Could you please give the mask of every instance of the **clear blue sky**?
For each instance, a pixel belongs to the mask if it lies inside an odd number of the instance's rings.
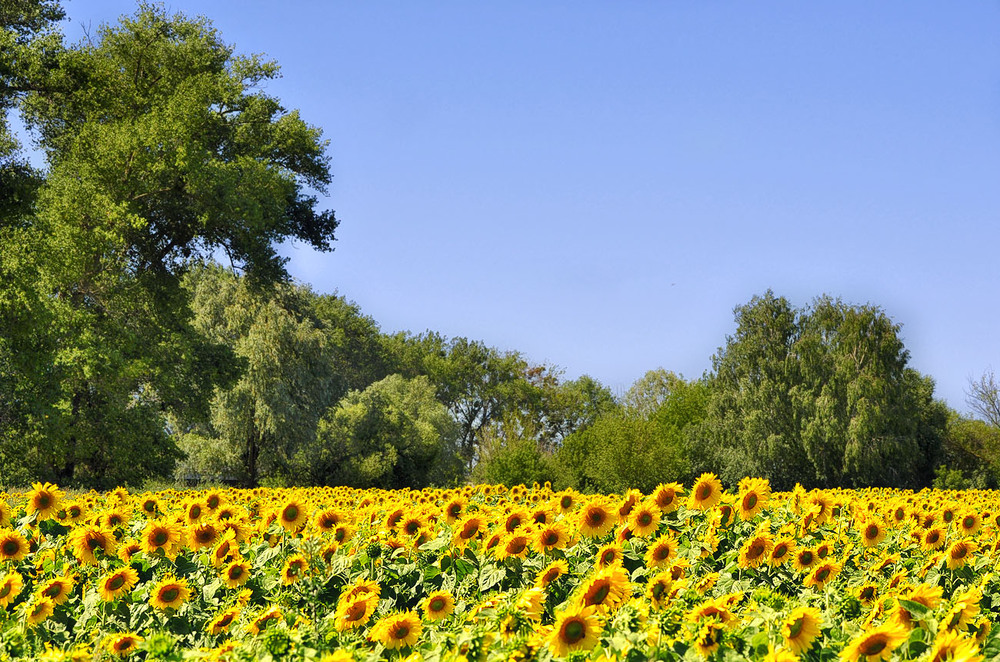
[[[167,9],[208,16],[238,52],[263,52],[280,63],[284,76],[266,89],[326,132],[336,180],[325,202],[342,220],[334,253],[318,254],[289,246],[291,274],[322,292],[337,291],[357,303],[387,331],[432,329],[449,336],[466,336],[564,368],[567,379],[588,373],[620,393],[647,370],[661,366],[694,378],[711,367],[711,356],[735,328],[732,309],[769,288],[800,306],[822,293],[880,305],[901,327],[913,367],[936,378],[938,395],[963,412],[966,380],[1000,364],[1000,278],[995,260],[1000,240],[1000,5],[994,2],[520,2],[419,2],[172,0]],[[71,40],[135,8],[125,0],[66,0]]]

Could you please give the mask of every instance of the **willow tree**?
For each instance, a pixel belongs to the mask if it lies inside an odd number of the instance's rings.
[[[99,30],[94,39],[71,45],[49,45],[45,67],[34,68],[19,107],[45,158],[43,180],[30,214],[15,224],[4,224],[0,258],[4,269],[0,334],[15,357],[27,345],[33,364],[14,366],[18,382],[32,384],[36,403],[0,435],[6,449],[17,442],[38,451],[30,460],[32,474],[69,483],[101,486],[169,472],[177,453],[162,422],[170,411],[206,412],[214,387],[236,377],[224,347],[207,342],[191,325],[188,295],[179,283],[192,260],[223,253],[262,287],[286,277],[275,243],[297,238],[318,250],[329,250],[337,222],[330,211],[319,211],[316,195],[325,191],[331,177],[321,133],[260,88],[279,73],[277,65],[260,57],[235,54],[206,19],[167,14],[162,8],[142,4],[136,14]]]

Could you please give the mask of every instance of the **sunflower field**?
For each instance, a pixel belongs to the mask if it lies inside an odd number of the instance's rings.
[[[772,493],[766,480],[744,479],[735,493],[726,493],[714,475],[705,473],[693,485],[661,484],[652,494],[588,495],[541,486],[512,488],[484,485],[445,490],[388,491],[329,488],[86,493],[69,495],[48,482],[0,498],[0,660],[317,660],[741,660],[983,660],[1000,658],[1000,642],[991,625],[1000,610],[1000,578],[994,575],[1000,549],[1000,504],[997,493],[875,490]]]

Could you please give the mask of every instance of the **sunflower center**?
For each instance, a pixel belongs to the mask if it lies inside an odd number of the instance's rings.
[[[178,587],[168,587],[160,592],[159,597],[162,602],[167,603],[171,603],[175,602],[178,598],[180,593]]]
[[[711,496],[712,492],[712,486],[705,484],[703,484],[697,487],[696,496],[697,500],[702,501],[707,500]]]
[[[601,557],[601,563],[605,565],[611,564],[614,560],[616,556],[615,552],[612,550],[606,550]]]
[[[50,495],[42,493],[37,498],[37,505],[39,509],[44,509],[50,506],[52,501]]]
[[[595,509],[587,512],[587,524],[593,527],[600,526],[604,522],[605,518],[605,513],[601,510]]]
[[[587,604],[594,605],[603,604],[604,601],[608,596],[610,592],[610,585],[604,584],[597,588],[597,589],[587,601]]]
[[[824,581],[830,576],[831,570],[828,568],[821,568],[817,573],[816,577],[818,581]]]
[[[92,552],[99,548],[103,547],[101,539],[96,536],[87,538],[86,544],[90,551]]]
[[[572,497],[568,496],[563,496],[560,500],[560,507],[565,510],[569,509],[572,505]]]
[[[555,532],[551,531],[547,531],[542,534],[542,541],[543,545],[548,546],[555,545],[558,541],[558,536]]]
[[[563,626],[563,640],[570,645],[575,644],[584,639],[586,632],[584,623],[580,620],[571,620]]]
[[[759,557],[763,554],[766,549],[765,543],[759,538],[756,538],[752,543],[748,551],[748,558],[755,559]]]
[[[974,527],[975,523],[975,518],[971,517],[972,516],[968,516],[962,520],[962,527],[966,529],[970,529]]]
[[[429,605],[431,611],[436,613],[444,610],[446,605],[446,601],[442,598],[439,597],[432,600]]]
[[[0,598],[6,598],[11,592],[13,588],[12,582],[6,582],[0,589]]]
[[[963,558],[968,552],[967,548],[963,545],[960,545],[953,549],[951,553],[951,557],[958,559]]]
[[[649,512],[644,512],[639,514],[637,518],[637,523],[642,527],[649,526],[652,522],[652,516]]]
[[[13,556],[17,554],[20,550],[20,545],[18,541],[13,539],[9,539],[4,541],[2,545],[2,554],[5,556]]]
[[[662,582],[658,582],[651,587],[650,591],[652,595],[656,600],[662,597],[666,591],[666,586]]]
[[[116,575],[111,578],[107,585],[107,589],[113,591],[120,589],[125,583],[125,577],[121,575]]]
[[[298,518],[299,514],[299,510],[297,506],[293,505],[288,505],[285,509],[282,514],[282,518],[287,522],[294,522]]]
[[[870,524],[866,529],[865,533],[865,537],[869,540],[873,540],[877,538],[880,532],[879,527],[875,524]]]
[[[508,544],[507,549],[508,553],[513,554],[519,554],[525,550],[526,543],[523,539],[518,538],[513,540]]]
[[[359,599],[350,605],[346,611],[347,619],[349,621],[356,621],[364,617],[367,605],[365,600]]]
[[[877,655],[883,651],[887,644],[887,640],[880,636],[877,636],[865,641],[858,647],[864,656],[872,656]]]
[[[168,533],[162,530],[156,530],[151,537],[152,543],[157,547],[165,545],[169,539]]]
[[[62,588],[60,584],[55,583],[45,588],[45,589],[42,593],[45,597],[54,598],[52,599],[59,597],[62,593]]]
[[[235,580],[240,578],[243,574],[243,568],[240,566],[233,566],[230,570],[229,575],[231,579]]]
[[[743,506],[745,510],[752,510],[756,506],[758,502],[758,498],[756,494],[750,493],[745,496],[743,502]]]
[[[775,547],[772,553],[772,557],[776,559],[783,558],[786,554],[788,550],[787,545],[783,543]]]
[[[390,636],[394,639],[400,640],[405,639],[409,635],[410,631],[410,627],[405,624],[397,624],[394,628]]]
[[[810,564],[813,560],[813,553],[810,551],[804,551],[800,557],[800,562],[804,565]]]
[[[217,623],[217,627],[221,627],[223,628],[228,626],[232,621],[235,615],[232,613],[228,613],[223,615]]]
[[[670,555],[670,547],[666,545],[661,545],[655,549],[653,555],[658,561],[662,561],[668,559]]]

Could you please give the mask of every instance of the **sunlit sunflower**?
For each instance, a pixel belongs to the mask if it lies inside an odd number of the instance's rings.
[[[210,559],[213,566],[218,567],[225,565],[240,557],[239,547],[236,541],[235,535],[231,532],[227,531],[219,540],[216,544],[210,556]]]
[[[132,567],[123,567],[110,572],[106,574],[98,580],[98,591],[103,601],[110,602],[115,601],[133,588],[138,581],[138,574]]]
[[[21,534],[16,531],[7,529],[5,530],[0,530],[0,561],[19,561],[25,558],[29,550],[29,543]]]
[[[973,588],[964,591],[954,597],[954,601],[951,607],[939,623],[943,628],[962,631],[979,615],[981,607],[980,603],[983,597],[981,589]]]
[[[191,597],[191,592],[185,579],[171,576],[166,576],[159,581],[154,587],[151,592],[149,602],[153,607],[161,610],[172,609],[176,610]]]
[[[622,547],[617,543],[606,543],[599,548],[595,555],[595,567],[601,569],[609,567],[617,563],[622,562],[624,556]]]
[[[142,638],[132,633],[124,633],[113,635],[107,639],[105,645],[108,652],[114,655],[121,657],[128,655],[134,651],[143,640]]]
[[[861,527],[861,538],[862,544],[866,547],[872,547],[876,546],[884,540],[886,536],[886,530],[885,523],[879,518],[872,517],[865,520]]]
[[[946,534],[944,529],[940,527],[936,527],[928,529],[924,532],[920,543],[921,548],[925,551],[930,551],[939,549],[945,544],[946,538]]]
[[[11,512],[10,507],[4,499],[0,499],[0,528],[5,528],[10,526],[11,518]]]
[[[58,513],[64,493],[55,485],[47,482],[43,483],[35,482],[27,496],[26,510],[29,515],[34,513],[39,521],[52,518]]]
[[[483,517],[477,514],[468,514],[459,521],[455,527],[452,541],[454,546],[461,548],[468,546],[471,542],[481,536],[482,531],[485,527],[485,521]]]
[[[53,615],[55,604],[47,598],[39,598],[31,603],[24,605],[25,620],[28,625],[34,626],[39,624]]]
[[[757,568],[769,560],[774,548],[774,544],[767,532],[762,530],[747,539],[741,547],[738,558],[738,566],[743,569],[750,568]]]
[[[599,538],[605,535],[614,527],[615,519],[610,509],[599,499],[592,499],[583,505],[578,513],[578,530],[582,535],[593,538]]]
[[[445,519],[448,524],[454,524],[463,514],[468,503],[467,499],[460,495],[450,499],[444,506],[443,509],[445,515]]]
[[[661,512],[658,506],[654,502],[648,501],[643,501],[633,508],[627,520],[630,529],[633,535],[644,538],[656,532],[661,522]]]
[[[860,586],[856,589],[854,594],[858,601],[863,605],[869,607],[875,604],[875,601],[879,594],[877,585],[870,582]]]
[[[248,630],[253,634],[256,635],[267,628],[269,624],[281,622],[284,618],[284,613],[277,607],[271,607],[258,615],[248,626]]]
[[[555,622],[546,639],[549,649],[555,657],[565,657],[574,651],[589,651],[598,644],[603,626],[594,608],[588,607],[575,606],[556,613]]]
[[[202,548],[214,546],[219,536],[219,531],[214,523],[210,521],[202,521],[192,525],[189,529],[187,540],[192,550],[197,550]]]
[[[674,581],[669,571],[663,571],[654,576],[647,581],[645,595],[651,605],[656,608],[661,609],[668,605],[672,598],[671,594],[673,589]]]
[[[796,547],[796,543],[794,539],[789,537],[783,537],[774,542],[774,546],[769,555],[767,560],[768,564],[774,567],[780,566],[794,558]]]
[[[289,585],[301,580],[308,571],[309,566],[308,562],[304,556],[299,553],[288,558],[285,562],[281,572],[282,584]]]
[[[652,500],[662,513],[667,514],[677,510],[680,505],[680,498],[684,491],[683,486],[679,483],[673,482],[671,483],[661,483],[653,492],[651,496]]]
[[[574,491],[567,490],[556,495],[556,505],[559,511],[564,514],[572,511],[578,504],[578,496]]]
[[[576,591],[577,601],[583,607],[594,607],[601,614],[614,610],[631,594],[631,586],[627,572],[619,564],[599,571],[583,582]]]
[[[88,508],[86,504],[84,503],[74,501],[74,502],[65,503],[62,509],[65,513],[64,523],[74,524],[81,521],[87,516]]]
[[[555,549],[561,549],[567,546],[570,541],[570,536],[565,527],[561,522],[551,522],[543,525],[536,529],[532,536],[532,542],[535,549],[543,554]]]
[[[619,522],[627,522],[628,518],[635,506],[643,497],[642,492],[636,489],[629,489],[617,507],[617,513]]]
[[[454,611],[455,602],[454,598],[450,592],[441,590],[430,593],[424,600],[421,605],[426,619],[433,620],[437,620],[445,618]]]
[[[75,582],[72,576],[65,575],[51,578],[40,585],[35,592],[37,596],[50,599],[55,605],[60,605],[66,602],[69,598]]]
[[[820,591],[838,575],[841,569],[841,565],[832,561],[823,561],[814,567],[804,580],[804,585],[813,587]]]
[[[93,525],[81,525],[73,529],[69,535],[69,546],[76,558],[83,564],[98,564],[98,554],[109,556],[113,555],[116,545],[115,535],[101,527]]]
[[[546,588],[554,581],[568,572],[568,563],[563,559],[558,559],[553,561],[539,572],[535,579],[535,586]]]
[[[515,608],[528,619],[534,621],[540,621],[544,612],[545,600],[545,590],[537,586],[534,586],[524,590],[515,603]]]
[[[114,529],[127,525],[131,518],[131,512],[121,507],[116,507],[104,512],[101,516],[101,524],[108,529]]]
[[[764,657],[761,662],[799,662],[799,657],[794,653],[783,648],[773,648],[772,646]]]
[[[689,498],[688,507],[697,510],[707,510],[713,507],[721,500],[722,494],[722,487],[720,482],[714,473],[703,473],[693,484]]]
[[[24,585],[22,576],[17,571],[12,571],[5,574],[0,580],[0,607],[5,607],[12,603],[22,592]]]
[[[314,526],[321,532],[330,532],[339,524],[345,520],[345,514],[337,508],[326,508],[316,512],[313,519]]]
[[[792,558],[795,569],[801,571],[811,568],[818,560],[814,550],[811,548],[803,548],[797,550]]]
[[[511,533],[520,527],[531,521],[530,516],[526,508],[514,508],[504,519],[503,529],[508,533]]]
[[[531,533],[522,529],[514,532],[503,537],[500,543],[496,548],[495,553],[498,559],[515,558],[526,558],[530,549],[531,539]]]
[[[952,544],[945,553],[944,557],[948,568],[954,570],[963,566],[972,558],[978,547],[975,543],[969,540],[959,540]]]
[[[724,634],[724,625],[720,622],[714,619],[708,619],[701,622],[695,635],[693,642],[693,646],[700,655],[707,658],[717,651],[722,641]]]
[[[220,613],[211,620],[206,628],[209,634],[214,635],[227,631],[232,624],[238,617],[240,613],[239,607],[232,607]]]
[[[283,529],[289,533],[293,533],[299,530],[305,524],[307,517],[306,508],[302,502],[293,498],[284,503],[278,510],[276,520]]]
[[[678,541],[672,534],[666,533],[659,537],[649,545],[645,554],[645,560],[647,568],[661,568],[665,567],[676,557],[678,548]]]
[[[926,658],[927,662],[981,662],[986,658],[979,652],[979,647],[975,639],[954,631],[942,630],[938,634],[931,649]]]
[[[852,640],[840,654],[841,659],[856,662],[872,662],[889,659],[893,651],[907,639],[909,632],[904,628],[900,628],[898,624],[889,622],[866,632],[863,632]]]
[[[973,511],[967,511],[959,518],[958,523],[959,530],[965,535],[973,535],[977,533],[982,526],[982,517],[977,513]]]
[[[737,510],[741,520],[748,520],[752,519],[763,510],[770,500],[771,496],[771,488],[768,479],[746,477],[739,482],[739,490],[737,504]]]
[[[381,587],[376,581],[359,578],[350,584],[344,587],[343,592],[340,599],[342,600],[351,598],[362,595],[372,595],[378,597],[381,592]]]
[[[139,502],[139,510],[146,518],[159,518],[164,512],[163,507],[157,497],[150,495],[143,495]]]
[[[196,498],[192,498],[184,504],[184,518],[189,525],[199,522],[209,514],[209,510],[203,501]]]
[[[380,643],[387,648],[396,649],[414,645],[417,641],[422,629],[422,624],[418,614],[412,611],[398,612],[387,615],[373,625],[369,634],[369,639]]]
[[[250,564],[243,560],[238,559],[233,561],[225,567],[222,573],[222,577],[223,581],[228,588],[237,588],[247,582],[250,577]]]
[[[182,545],[182,530],[179,524],[163,520],[149,520],[141,534],[140,543],[144,552],[150,556],[161,555],[171,559],[175,558]]]
[[[816,638],[820,636],[821,616],[819,609],[811,607],[801,607],[796,609],[782,622],[781,633],[785,646],[797,654],[801,654],[811,648]]]
[[[374,612],[378,602],[377,596],[370,594],[361,594],[346,599],[341,598],[336,609],[334,623],[337,630],[342,632],[351,629],[358,628],[366,624]]]

